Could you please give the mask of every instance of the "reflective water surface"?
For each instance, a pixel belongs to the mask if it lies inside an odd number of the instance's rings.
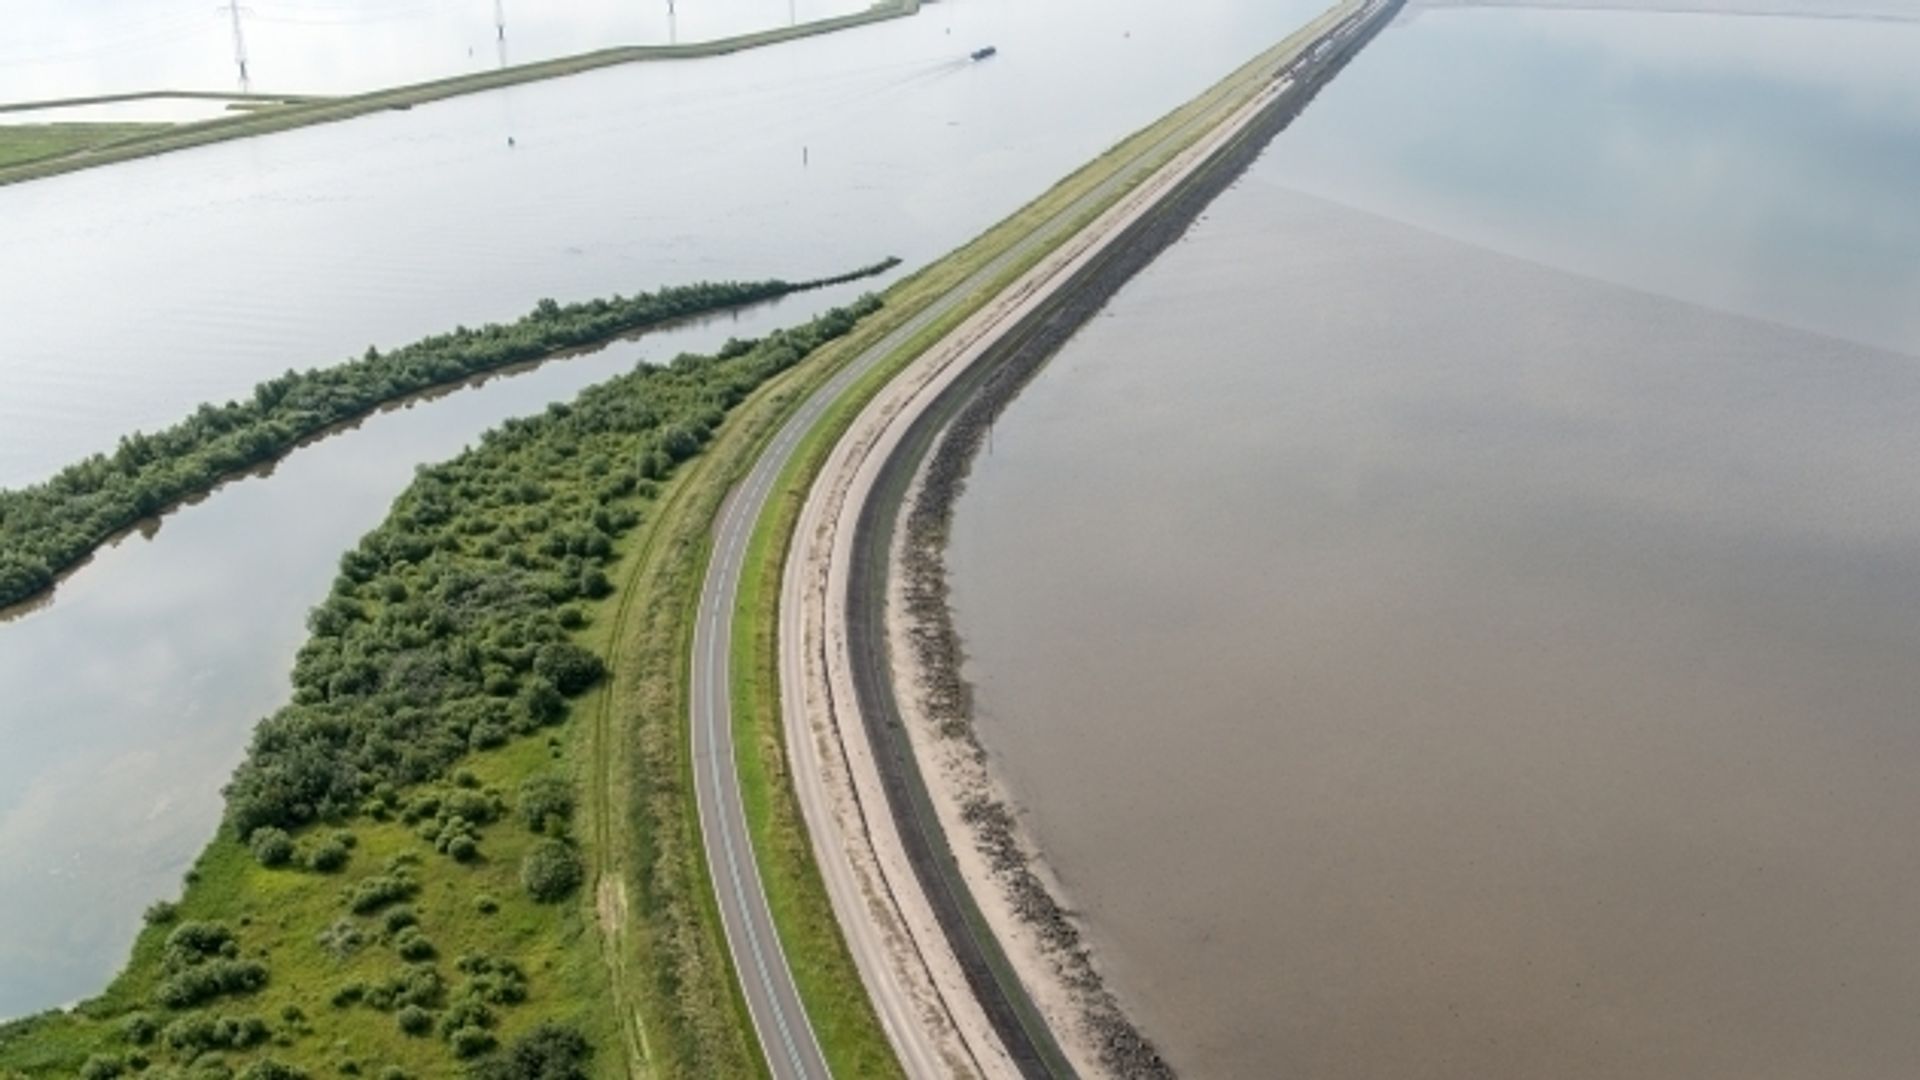
[[[705,278],[813,277],[899,254],[910,269],[949,250],[1305,21],[1316,3],[1210,0],[1173,7],[1144,0],[962,0],[872,28],[709,61],[631,66],[0,189],[0,485],[32,481],[136,428],[170,423],[202,401],[246,393],[257,380],[450,328],[519,316],[542,296],[577,299]],[[725,323],[581,358],[384,416],[292,457],[269,478],[243,481],[105,553],[36,610],[0,628],[0,1017],[72,1000],[96,990],[119,964],[147,903],[171,893],[218,817],[218,792],[256,719],[284,699],[288,662],[343,550],[376,522],[419,462],[445,458],[500,418],[531,411],[623,366],[740,332]],[[795,297],[742,318],[760,329],[798,321],[853,290]],[[989,64],[964,63],[966,51],[988,41],[1001,49]]]
[[[1176,1064],[1192,1075],[1459,1078],[1883,1078],[1920,1072],[1920,787],[1920,425],[1919,87],[1912,28],[1596,14],[1426,11],[1380,38],[1186,240],[1135,281],[1007,410],[958,507],[952,553],[956,606],[987,745],[1121,993]]]
[[[577,53],[611,46],[703,41],[860,11],[865,0],[652,0],[544,0],[540,2],[476,0],[270,0],[240,6],[239,32],[252,90],[273,93],[351,93]],[[233,13],[221,5],[183,0],[12,0],[7,39],[0,43],[0,101],[25,101],[154,90],[228,91],[239,88]]]

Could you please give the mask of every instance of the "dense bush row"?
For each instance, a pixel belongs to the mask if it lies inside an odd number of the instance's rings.
[[[851,274],[812,282],[707,283],[565,305],[547,299],[518,321],[432,336],[385,354],[371,347],[362,358],[326,368],[286,374],[259,384],[247,400],[203,406],[189,418],[160,432],[125,436],[113,453],[90,456],[39,485],[0,492],[0,608],[19,602],[47,588],[61,571],[80,561],[106,540],[177,501],[201,493],[250,466],[278,457],[303,439],[389,402],[459,379],[607,339],[638,328],[860,277],[890,268],[895,259]]]
[[[569,602],[605,594],[613,541],[639,523],[641,499],[673,465],[699,451],[728,410],[754,388],[851,327],[879,301],[868,298],[757,342],[731,342],[714,356],[683,356],[667,366],[637,368],[531,418],[506,422],[450,463],[423,469],[383,523],[343,558],[331,595],[309,618],[312,635],[295,664],[293,703],[258,726],[248,755],[228,788],[229,824],[243,842],[264,828],[286,829],[367,809],[385,815],[397,804],[395,789],[441,777],[464,753],[563,719],[567,698],[588,688],[602,675],[600,658],[570,642],[569,631],[582,618]]]

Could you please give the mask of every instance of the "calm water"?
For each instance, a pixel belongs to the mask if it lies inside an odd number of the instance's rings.
[[[1381,38],[1189,237],[1127,289],[1009,408],[958,509],[953,549],[956,601],[989,748],[1128,1001],[1178,1065],[1194,1075],[1459,1078],[1883,1078],[1920,1073],[1920,787],[1920,424],[1919,88],[1912,28],[1593,14],[1427,11]]]
[[[959,0],[880,27],[707,62],[632,66],[0,190],[0,485],[32,481],[138,427],[169,423],[203,400],[242,394],[261,378],[445,329],[520,315],[540,297],[580,298],[698,279],[828,274],[897,253],[914,266],[949,250],[1308,18],[1314,4],[1214,0],[1181,6],[1113,0]],[[741,332],[728,323],[625,346],[386,416],[292,458],[269,479],[245,481],[104,554],[39,609],[0,628],[0,1017],[71,1000],[97,989],[121,961],[146,903],[169,894],[218,819],[218,792],[256,719],[284,700],[288,662],[343,550],[376,522],[419,462],[446,458],[486,428],[633,363]],[[759,329],[800,320],[852,291],[795,297],[745,319]],[[1002,50],[988,65],[957,60],[981,41]]]
[[[491,0],[273,0],[242,6],[241,31],[253,90],[278,93],[348,93],[576,53],[609,46],[702,41],[863,10],[865,0],[679,0],[670,21],[667,0],[504,0],[504,30]],[[239,87],[231,13],[217,5],[186,0],[12,0],[7,38],[0,46],[0,101],[24,101],[157,89],[230,91]]]

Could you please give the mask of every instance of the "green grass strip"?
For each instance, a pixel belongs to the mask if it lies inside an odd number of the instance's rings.
[[[710,57],[765,47],[917,14],[922,0],[881,0],[861,12],[703,42],[657,46],[624,46],[351,95],[323,98],[282,99],[286,104],[210,120],[168,126],[166,130],[139,134],[50,158],[0,166],[0,186],[207,144],[348,119],[381,111],[406,109],[438,100],[629,63]]]

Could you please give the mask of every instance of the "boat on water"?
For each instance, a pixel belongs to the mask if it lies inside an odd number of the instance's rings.
[[[980,61],[996,55],[997,49],[995,46],[989,45],[984,47],[977,49],[971,53],[971,59],[975,61]]]

